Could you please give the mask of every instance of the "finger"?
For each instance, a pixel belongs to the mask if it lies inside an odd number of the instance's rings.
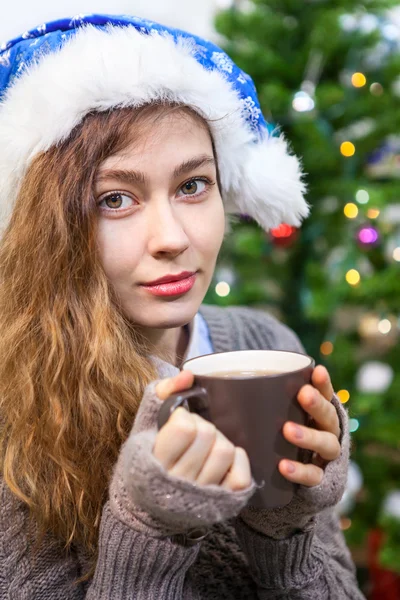
[[[326,368],[322,365],[318,365],[314,370],[312,376],[312,383],[315,388],[329,401],[331,401],[334,394],[334,392],[331,381],[330,376]]]
[[[309,487],[313,487],[319,485],[322,481],[324,473],[322,469],[316,465],[310,464],[305,465],[301,463],[284,459],[280,461],[278,468],[281,474],[288,480],[295,483]]]
[[[222,433],[217,430],[217,436],[213,447],[196,478],[196,483],[201,485],[214,484],[219,485],[233,465],[235,457],[235,446]]]
[[[194,482],[199,474],[207,458],[213,450],[218,436],[216,428],[213,424],[201,418],[200,416],[193,414],[192,416],[196,424],[196,435],[194,440],[173,466],[168,469],[170,475],[178,477]],[[225,437],[226,442],[231,446],[231,454],[230,463],[233,461],[234,447]],[[222,454],[217,458],[222,458]]]
[[[153,450],[153,454],[166,470],[174,465],[195,440],[197,433],[197,425],[193,414],[180,406],[172,414],[165,425],[161,428],[157,434]]]
[[[326,431],[331,432],[339,438],[340,434],[340,430],[339,419],[335,408],[332,403],[327,400],[320,392],[311,385],[307,384],[301,388],[298,394],[298,400],[303,409],[310,415],[315,422],[317,428]]]
[[[331,461],[336,459],[340,456],[341,448],[337,437],[332,433],[298,425],[292,422],[286,422],[283,428],[283,434],[286,440],[299,447],[310,450],[316,453],[325,460]]]
[[[221,487],[233,491],[237,491],[248,488],[251,484],[252,479],[249,459],[247,454],[243,448],[236,447],[234,460],[231,468],[221,483]]]
[[[171,394],[182,391],[189,388],[193,386],[194,375],[189,371],[181,371],[179,374],[171,378],[164,379],[157,384],[156,389],[156,394],[160,400],[166,400]]]

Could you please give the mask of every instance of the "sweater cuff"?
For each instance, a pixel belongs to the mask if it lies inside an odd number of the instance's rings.
[[[242,548],[248,559],[252,577],[260,589],[271,590],[298,590],[310,585],[313,581],[318,579],[321,575],[326,557],[323,549],[318,546],[318,540],[314,536],[314,531],[296,534],[291,537],[280,540],[276,540],[257,532],[245,524],[239,516],[235,525],[238,537]]]
[[[238,515],[256,489],[254,481],[245,490],[231,491],[216,485],[199,485],[169,474],[152,454],[155,432],[145,431],[130,437],[126,443],[113,475],[110,487],[110,502],[113,513],[129,527],[156,537],[172,536],[178,534],[185,534],[193,530],[203,529]]]
[[[247,525],[269,537],[277,539],[287,538],[300,530],[305,533],[314,529],[316,515],[327,508],[335,506],[342,498],[346,485],[349,456],[349,437],[347,413],[336,396],[332,401],[337,411],[339,419],[341,432],[340,436],[341,454],[337,459],[328,463],[325,469],[322,481],[319,485],[314,487],[298,486],[294,495],[289,504],[275,509],[260,509],[250,506],[245,507],[240,514]]]
[[[154,600],[154,590],[157,589],[157,595],[161,598],[181,598],[186,572],[196,559],[199,549],[199,545],[188,548],[174,543],[167,538],[163,539],[157,539],[134,531],[118,520],[112,513],[108,501],[104,506],[99,538],[99,555],[93,580],[86,596],[87,600],[108,600],[113,597],[122,600],[131,600],[133,594],[136,600]]]
[[[195,530],[207,528],[216,523],[221,522],[238,515],[256,489],[254,481],[244,490],[233,491],[225,489],[218,485],[200,485],[170,474],[152,454],[157,434],[156,421],[162,402],[156,395],[156,381],[147,386],[131,432],[121,449],[119,457],[114,469],[110,484],[110,502],[113,513],[129,527],[152,536],[161,538],[178,534],[186,534]]]

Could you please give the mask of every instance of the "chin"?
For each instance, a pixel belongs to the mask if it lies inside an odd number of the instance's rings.
[[[127,311],[129,317],[141,327],[160,329],[167,329],[180,327],[185,325],[191,321],[197,313],[203,299],[188,299],[181,298],[181,299],[153,302],[149,302],[146,307],[142,307],[140,315],[132,313],[138,311]]]

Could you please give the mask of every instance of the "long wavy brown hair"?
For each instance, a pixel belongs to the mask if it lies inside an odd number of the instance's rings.
[[[168,111],[177,110],[207,127],[202,118],[186,106],[152,105],[136,109],[121,109],[87,115],[66,141],[37,156],[32,162],[21,184],[10,222],[3,236],[0,248],[0,473],[12,493],[29,508],[30,521],[36,524],[36,549],[48,533],[63,543],[65,551],[76,545],[82,546],[92,559],[92,569],[78,581],[87,579],[93,574],[98,552],[98,538],[102,509],[107,497],[109,480],[122,444],[129,435],[144,388],[156,375],[148,357],[149,349],[132,324],[124,315],[103,270],[97,249],[97,215],[93,187],[96,171],[104,159],[121,149],[138,136],[146,134],[146,127]]]

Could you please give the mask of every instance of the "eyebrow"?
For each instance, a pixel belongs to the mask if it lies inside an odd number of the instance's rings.
[[[96,178],[96,182],[100,182],[109,179],[119,180],[132,185],[139,183],[146,184],[147,179],[144,173],[140,171],[135,171],[127,169],[106,169],[99,172]],[[182,163],[173,170],[173,177],[176,178],[190,172],[200,167],[208,165],[217,166],[214,157],[206,155],[202,155],[188,160]]]
[[[203,155],[189,160],[184,162],[180,165],[174,169],[173,175],[175,179],[176,178],[200,167],[208,165],[212,165],[215,166],[215,161],[214,157]]]

